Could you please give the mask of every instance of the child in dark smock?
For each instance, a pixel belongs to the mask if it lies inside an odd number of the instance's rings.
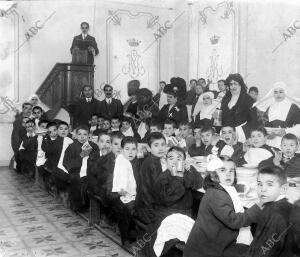
[[[207,167],[209,174],[205,179],[205,186],[206,192],[201,202],[199,209],[198,216],[187,241],[184,251],[184,257],[219,257],[223,256],[232,257],[240,257],[247,249],[252,239],[249,225],[256,221],[260,211],[259,206],[255,204],[245,212],[234,186],[236,180],[235,173],[235,163],[227,157],[221,157],[221,159],[217,158],[210,161]]]

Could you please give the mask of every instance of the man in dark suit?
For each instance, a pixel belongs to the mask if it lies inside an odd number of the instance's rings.
[[[87,50],[88,52],[87,60],[87,64],[93,64],[94,62],[94,56],[96,56],[100,53],[99,52],[95,38],[89,35],[88,34],[89,28],[89,24],[86,22],[82,22],[81,24],[81,28],[82,34],[79,35],[74,37],[73,40],[71,48],[71,54],[74,52],[72,51],[78,49],[83,50]]]
[[[74,105],[71,112],[72,112],[73,116],[73,128],[75,128],[80,125],[84,125],[89,126],[89,120],[93,114],[97,114],[101,112],[100,105],[100,101],[94,98],[93,95],[93,89],[91,85],[84,85],[83,88],[82,92],[83,94],[83,98],[81,99],[76,103]]]
[[[177,102],[178,98],[178,93],[182,90],[180,82],[179,84],[169,84],[165,87],[164,91],[167,95],[167,100],[168,104],[164,105],[161,109],[159,113],[159,116],[162,122],[166,121],[165,120],[170,118],[175,120],[177,124],[178,124],[183,121],[188,121],[188,117],[187,108],[186,106]]]
[[[111,85],[107,84],[104,86],[104,90],[105,98],[104,100],[100,102],[100,110],[101,116],[106,117],[110,119],[117,117],[120,119],[122,119],[123,115],[123,106],[120,100],[113,98],[112,99],[113,88]]]

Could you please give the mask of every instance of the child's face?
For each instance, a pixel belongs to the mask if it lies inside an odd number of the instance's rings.
[[[111,151],[111,137],[107,135],[101,135],[99,139],[99,144],[98,142],[99,148],[100,150],[103,155],[105,155]]]
[[[111,128],[115,129],[119,129],[120,125],[120,123],[119,119],[112,119],[111,124]]]
[[[280,195],[284,195],[286,191],[286,184],[281,185],[281,184],[277,176],[270,174],[259,174],[257,180],[257,191],[259,198],[263,203],[272,202],[276,200]]]
[[[157,132],[161,132],[158,128],[157,126],[150,126],[150,133]]]
[[[28,122],[30,123],[26,123],[25,125],[27,133],[32,133],[34,130],[34,126],[36,125],[32,122]]]
[[[130,161],[132,161],[137,155],[137,148],[136,144],[132,143],[127,143],[126,145],[125,143],[123,150],[122,150],[124,157]]]
[[[223,163],[223,167],[219,169],[216,170],[216,172],[219,178],[220,183],[226,186],[230,186],[234,183],[235,175],[235,164],[231,161],[224,161]]]
[[[112,119],[111,122],[111,128],[115,129],[119,129],[120,127],[120,123],[119,119]]]
[[[81,143],[85,143],[88,139],[88,131],[87,131],[83,129],[79,129],[76,134],[76,136],[77,140]]]
[[[194,135],[195,139],[201,139],[201,129],[199,128],[195,128],[194,131]]]
[[[258,95],[258,93],[254,91],[250,91],[249,94],[254,101],[257,101]]]
[[[57,136],[57,130],[56,126],[52,126],[48,128],[48,132],[50,137],[52,138],[56,138]]]
[[[111,149],[114,155],[116,156],[120,154],[122,150],[121,145],[121,143],[122,139],[120,138],[113,138],[112,140],[112,144]]]
[[[47,127],[47,123],[45,122],[41,123],[40,122],[39,128],[42,129],[46,129]]]
[[[110,121],[106,120],[104,120],[103,127],[104,130],[106,130],[110,129],[111,123],[110,125]]]
[[[160,158],[164,157],[166,149],[166,143],[164,139],[158,139],[153,141],[150,147],[151,151],[151,153],[155,156]]]
[[[201,137],[202,143],[206,146],[210,145],[211,144],[213,139],[213,135],[211,131],[206,131],[208,132],[203,132],[201,133]]]
[[[26,117],[27,118],[23,118],[22,121],[22,127],[26,128],[26,122],[30,119]]]
[[[98,121],[98,117],[96,116],[92,116],[90,123],[91,126],[96,126]]]
[[[174,168],[175,166],[176,170],[177,171],[178,171],[178,167],[181,166],[182,168],[183,164],[184,160],[184,155],[180,152],[176,151],[172,151],[167,154],[167,164],[168,170],[172,171]],[[178,165],[181,163],[182,165]]]
[[[181,137],[185,139],[190,134],[190,130],[188,125],[181,125],[179,128],[179,132],[181,136]]]
[[[67,137],[67,136],[69,132],[69,127],[63,124],[59,126],[58,129],[58,136],[63,137]]]
[[[22,109],[23,115],[23,116],[28,117],[31,115],[32,111],[32,106],[28,104],[25,104]]]
[[[123,121],[122,124],[122,129],[123,131],[127,131],[130,127],[130,123],[126,121]]]
[[[32,113],[35,119],[40,119],[42,115],[42,114],[41,110],[37,109],[34,109]]]
[[[169,137],[175,134],[175,129],[172,124],[165,124],[164,127],[164,131],[165,135]]]
[[[220,135],[221,137],[227,145],[233,145],[233,144],[235,140],[235,133],[232,127],[223,127],[221,130],[221,135]]]
[[[251,136],[251,144],[256,148],[262,147],[266,142],[266,138],[262,132],[258,131],[252,131]]]
[[[101,130],[103,127],[104,119],[102,118],[98,118],[98,126]]]
[[[283,153],[286,157],[293,157],[295,153],[298,149],[298,145],[299,146],[297,142],[294,141],[296,140],[283,139],[281,143],[281,149]]]

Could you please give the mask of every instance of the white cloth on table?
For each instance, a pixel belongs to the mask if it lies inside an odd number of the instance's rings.
[[[228,193],[232,200],[234,207],[235,212],[238,213],[244,213],[243,203],[241,201],[235,187],[231,186],[226,186],[222,184],[220,184],[226,191]],[[252,242],[253,238],[252,234],[251,233],[250,226],[246,227],[243,227],[239,229],[239,233],[236,242],[239,243],[248,245]]]
[[[234,151],[233,147],[229,145],[225,145],[221,151],[220,153],[220,157],[221,155],[225,155],[231,157],[233,155]]]
[[[160,256],[163,250],[164,246],[165,243],[172,239],[177,239],[181,241],[186,243],[187,240],[190,233],[195,222],[193,219],[185,215],[177,213],[166,217],[161,223],[161,224],[157,231],[157,235],[153,248],[156,255],[156,256]]]
[[[68,172],[64,166],[63,165],[63,161],[65,153],[66,150],[68,146],[72,143],[73,143],[73,140],[71,138],[67,137],[65,137],[63,142],[62,150],[58,164],[58,166],[57,167],[67,173],[68,173]]]
[[[145,122],[141,122],[139,126],[137,131],[141,138],[145,138],[144,137],[147,132],[146,126]]]
[[[244,157],[245,161],[249,164],[258,165],[262,161],[270,158],[271,156],[272,158],[272,153],[269,151],[265,149],[261,148],[251,148],[245,153]]]
[[[131,201],[135,200],[136,192],[136,183],[131,162],[127,159],[125,158],[123,154],[119,154],[121,155],[118,155],[115,161],[115,165],[114,169],[113,180],[112,192],[119,192],[123,189],[126,193],[127,194],[125,196],[121,196],[120,199],[123,203],[127,203]]]

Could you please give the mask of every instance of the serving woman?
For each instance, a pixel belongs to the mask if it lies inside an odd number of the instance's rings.
[[[231,74],[226,78],[225,83],[226,86],[229,87],[229,91],[226,94],[222,100],[221,104],[222,116],[222,126],[228,126],[235,127],[236,131],[238,135],[238,141],[244,142],[250,135],[250,129],[258,125],[257,112],[255,107],[252,107],[254,102],[252,98],[247,94],[247,88],[241,75],[237,73],[235,74]]]

